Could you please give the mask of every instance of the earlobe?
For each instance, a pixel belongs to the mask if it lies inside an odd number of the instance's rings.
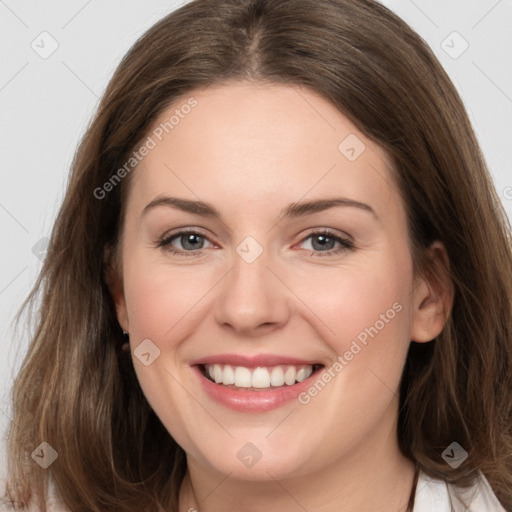
[[[115,306],[118,322],[124,332],[129,332],[129,325],[124,294],[124,289],[121,271],[118,264],[114,261],[112,249],[108,246],[104,252],[104,260],[105,278],[112,298]]]
[[[453,307],[454,291],[453,283],[450,276],[448,255],[442,242],[436,241],[428,248],[429,274],[417,278],[414,292],[410,339],[416,342],[424,343],[432,340],[441,333]]]

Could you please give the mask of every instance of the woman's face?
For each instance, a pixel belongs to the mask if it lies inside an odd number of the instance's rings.
[[[134,173],[125,216],[120,283],[114,295],[120,324],[129,334],[134,367],[146,398],[169,432],[187,453],[189,466],[247,479],[281,478],[317,471],[338,461],[371,456],[395,446],[399,382],[410,341],[430,341],[443,326],[435,315],[429,288],[423,280],[414,280],[405,212],[384,151],[364,135],[330,103],[307,90],[289,86],[239,82],[195,91],[163,112],[144,142],[147,149]]]

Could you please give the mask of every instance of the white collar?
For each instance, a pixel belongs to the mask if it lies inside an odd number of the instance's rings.
[[[465,489],[453,485],[441,480],[432,478],[420,471],[416,488],[415,501],[413,512],[506,512],[497,499],[484,476],[480,472],[480,478],[472,487]]]

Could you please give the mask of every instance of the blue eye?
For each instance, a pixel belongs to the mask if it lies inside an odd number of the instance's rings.
[[[175,238],[179,240],[185,250],[193,250],[202,249],[204,245],[204,237],[198,234],[189,233],[185,235],[183,234]]]
[[[352,250],[355,248],[354,243],[350,240],[339,236],[328,230],[321,230],[323,231],[314,232],[310,234],[302,240],[302,243],[311,239],[310,248],[307,249],[312,251],[311,256],[331,256],[336,255],[347,250]],[[338,250],[333,248],[338,244]]]
[[[195,231],[189,230],[185,231],[181,231],[168,237],[161,239],[158,244],[158,247],[164,247],[173,254],[185,254],[189,256],[198,256],[196,252],[204,248],[204,244],[207,239],[205,236]],[[176,241],[180,242],[181,248],[177,248],[172,244]]]
[[[196,231],[192,230],[183,230],[179,232],[163,238],[158,241],[157,246],[162,247],[173,254],[189,256],[201,256],[206,243],[213,245],[207,237]],[[311,252],[311,257],[322,256],[333,256],[348,250],[354,250],[355,246],[353,242],[347,238],[344,238],[326,229],[319,231],[310,233],[308,236],[302,239],[301,244],[310,239],[310,247],[305,249]],[[175,242],[178,242],[181,247],[176,247]]]

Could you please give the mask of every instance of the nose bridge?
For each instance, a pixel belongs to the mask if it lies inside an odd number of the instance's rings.
[[[266,328],[282,326],[288,319],[288,299],[285,288],[279,281],[268,267],[271,267],[273,258],[268,249],[264,247],[252,237],[247,237],[236,248],[233,254],[231,270],[224,279],[216,310],[216,317],[218,324],[229,325],[238,332],[248,333],[262,326],[266,326]]]

